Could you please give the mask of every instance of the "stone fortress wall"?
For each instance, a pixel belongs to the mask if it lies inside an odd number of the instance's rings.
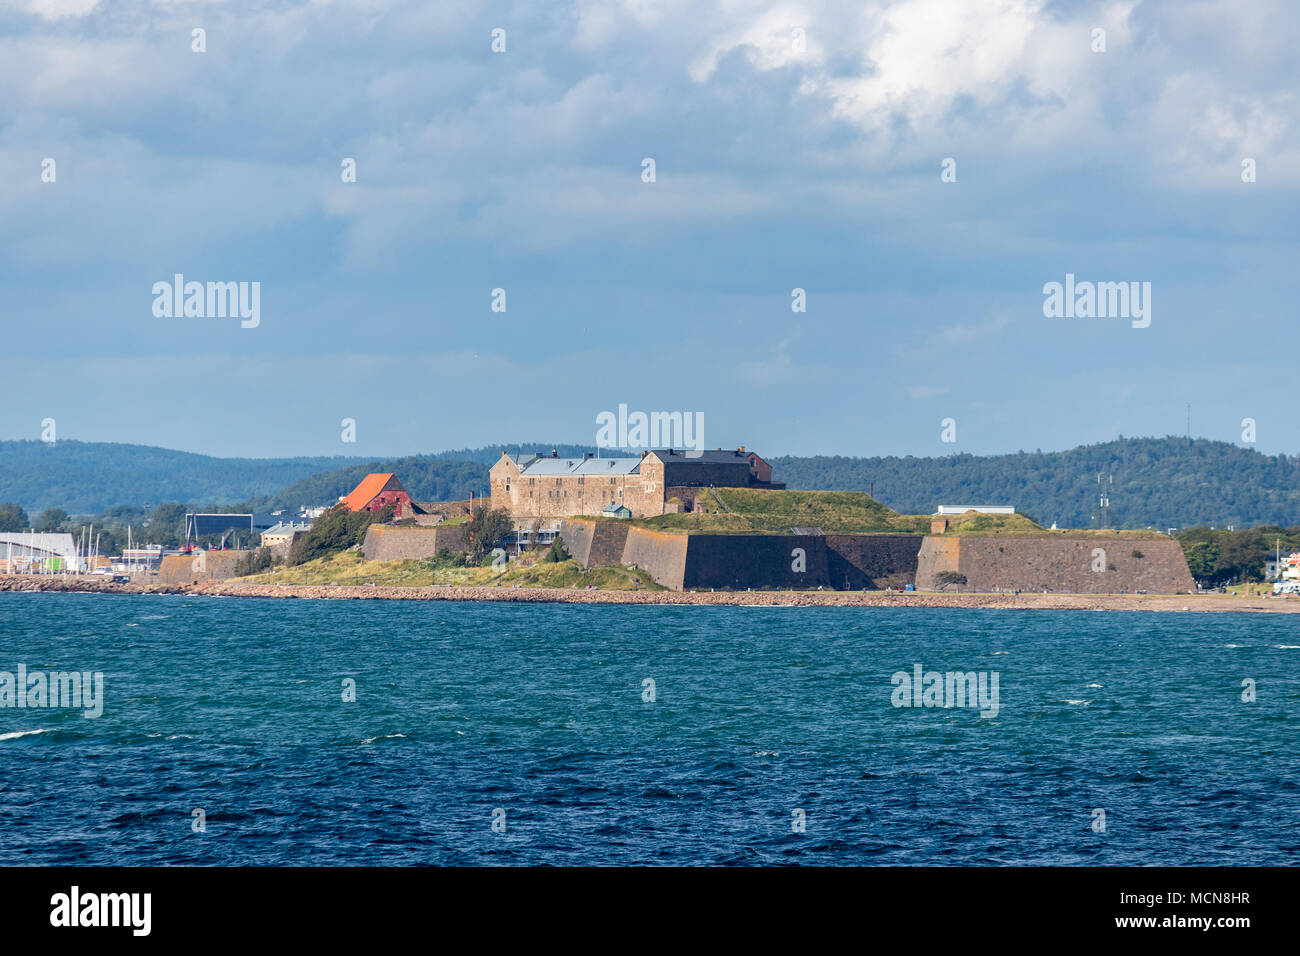
[[[1146,591],[1150,593],[1185,593],[1195,589],[1181,546],[1175,539],[1140,539],[1119,537],[993,536],[965,537],[947,536],[925,538],[918,557],[917,586],[925,590],[937,589],[937,576],[945,570],[965,575],[967,582],[958,589],[966,591],[1051,591],[1063,593],[1113,593]]]
[[[561,538],[582,567],[620,564],[645,570],[657,583],[674,590],[701,588],[883,589],[913,584],[921,590],[1000,591],[1054,591],[1060,593],[1185,593],[1195,588],[1179,543],[1172,539],[1047,536],[984,536],[884,534],[795,535],[675,533],[628,526],[626,522],[602,520],[566,521],[561,524]],[[965,585],[943,585],[937,576],[946,570],[967,576]]]
[[[454,553],[465,549],[468,543],[468,530],[465,525],[441,526],[400,526],[373,524],[368,529],[361,548],[363,556],[370,561],[418,560],[433,557],[444,547]]]

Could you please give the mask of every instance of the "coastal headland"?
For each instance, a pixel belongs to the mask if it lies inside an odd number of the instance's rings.
[[[444,585],[425,586],[256,584],[208,581],[190,584],[130,584],[55,576],[0,575],[0,592],[49,592],[115,594],[167,594],[215,597],[249,597],[291,599],[465,601],[642,605],[699,605],[799,607],[887,607],[1204,612],[1300,613],[1300,597],[1240,597],[1221,593],[1192,594],[938,593],[933,592],[798,590],[730,591],[627,591],[595,589]]]

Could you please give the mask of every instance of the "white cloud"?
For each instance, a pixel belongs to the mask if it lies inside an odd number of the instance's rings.
[[[26,6],[29,13],[38,15],[47,21],[55,21],[72,18],[79,18],[87,16],[97,8],[100,0],[27,0]]]

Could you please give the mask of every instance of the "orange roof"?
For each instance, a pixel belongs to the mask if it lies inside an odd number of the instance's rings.
[[[350,510],[354,512],[362,509],[372,501],[384,488],[387,483],[394,477],[393,473],[373,473],[366,476],[350,494],[344,499],[343,504]]]

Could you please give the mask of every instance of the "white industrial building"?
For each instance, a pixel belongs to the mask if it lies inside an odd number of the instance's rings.
[[[42,533],[30,532],[0,532],[0,570],[9,573],[40,573],[72,571],[76,573],[85,569],[79,556],[73,535],[69,533]]]

